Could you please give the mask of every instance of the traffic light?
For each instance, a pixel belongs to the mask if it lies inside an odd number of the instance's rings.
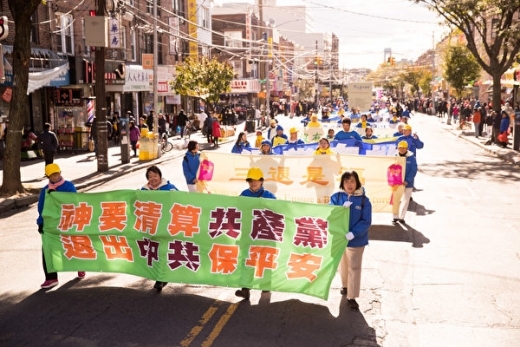
[[[5,40],[8,36],[9,32],[8,27],[8,20],[6,16],[1,16],[0,19],[0,41],[3,40]]]

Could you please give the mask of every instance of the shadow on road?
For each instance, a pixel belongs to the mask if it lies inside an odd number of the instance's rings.
[[[372,225],[370,229],[370,240],[384,241],[405,242],[411,243],[413,248],[422,248],[424,244],[426,244],[431,241],[420,232],[410,226],[406,224],[398,224],[396,225]]]
[[[178,346],[196,328],[201,328],[188,346],[199,346],[219,328],[219,323],[226,315],[234,304],[199,295],[187,294],[184,286],[166,287],[160,295],[153,289],[143,290],[144,286],[151,288],[150,280],[137,281],[130,287],[104,287],[98,282],[110,277],[102,275],[82,280],[73,280],[52,291],[38,291],[22,299],[19,294],[4,295],[0,302],[0,346],[151,346]],[[211,347],[238,346],[345,346],[349,345],[378,346],[375,331],[368,324],[360,311],[352,311],[343,299],[338,317],[333,317],[326,306],[306,303],[294,299],[272,303],[268,300],[260,305],[253,305],[248,301],[240,302],[230,319],[216,335]],[[211,308],[215,308],[215,315],[205,323],[201,323],[201,319]],[[204,293],[205,287],[201,287],[199,292]]]
[[[506,179],[509,181],[520,181],[520,172],[512,167],[510,163],[500,161],[469,160],[465,161],[447,161],[431,163],[421,163],[418,170],[423,174],[434,177],[453,178],[462,178],[465,180],[469,178],[476,179],[482,178],[491,180],[496,179],[501,180]]]

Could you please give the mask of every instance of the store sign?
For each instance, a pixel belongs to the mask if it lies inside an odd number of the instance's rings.
[[[256,93],[260,92],[261,88],[259,81],[255,79],[243,79],[239,80],[232,80],[230,84],[231,89],[230,94],[236,93],[238,94],[243,93]]]
[[[126,70],[124,62],[120,61],[110,60],[105,60],[105,68],[104,79],[106,85],[125,85],[125,70]],[[96,66],[93,61],[83,60],[83,69],[84,83],[89,84],[96,83]]]
[[[82,106],[82,101],[81,99],[82,93],[81,89],[61,88],[56,88],[54,95],[54,103],[58,106]]]
[[[126,69],[124,91],[129,92],[150,91],[150,78],[153,74],[152,70],[144,69],[140,66],[131,65],[127,65]]]

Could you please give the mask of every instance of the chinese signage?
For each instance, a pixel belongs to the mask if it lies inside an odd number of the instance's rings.
[[[119,19],[115,17],[109,19],[109,47],[113,49],[120,48],[122,48],[122,41],[120,24]]]
[[[364,156],[343,154],[318,156],[310,155],[241,155],[206,151],[202,151],[201,156],[201,171],[205,167],[204,163],[212,167],[211,178],[200,182],[198,187],[199,191],[206,191],[212,194],[218,194],[234,196],[239,195],[246,182],[246,175],[249,167],[258,167],[262,169],[264,176],[264,185],[268,191],[275,192],[278,199],[309,203],[328,204],[330,196],[338,190],[342,173],[348,170],[355,170],[359,175],[362,183],[372,204],[373,212],[391,212],[390,199],[393,192],[387,181],[387,169],[390,165],[398,163],[405,168],[405,160],[401,157]]]
[[[44,220],[43,248],[49,271],[95,271],[125,273],[162,281],[171,282],[254,288],[265,290],[301,293],[327,299],[331,282],[347,243],[345,236],[349,222],[349,210],[344,207],[295,203],[277,200],[174,192],[122,190],[102,193],[54,193],[46,195],[43,214]]]
[[[150,91],[150,80],[153,75],[153,71],[148,69],[144,69],[140,66],[130,65],[126,66],[125,80],[124,91],[129,92]]]
[[[54,103],[58,106],[82,106],[82,89],[62,88],[56,88],[54,92]]]
[[[259,81],[255,79],[242,79],[238,80],[232,80],[230,83],[231,90],[230,92],[231,94],[246,93],[256,93],[260,92],[261,88]]]

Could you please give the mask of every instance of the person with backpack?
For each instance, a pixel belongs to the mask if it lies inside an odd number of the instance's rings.
[[[366,245],[368,245],[369,237],[368,232],[372,222],[372,206],[370,200],[365,194],[365,190],[356,171],[347,171],[342,174],[339,187],[340,191],[333,194],[330,198],[329,205],[342,206],[350,209],[349,225],[345,227],[345,236],[348,241],[347,247],[341,259],[339,266],[342,285],[341,294],[346,296],[349,307],[354,310],[359,310],[359,305],[355,299],[359,297],[360,289],[363,253]]]
[[[58,149],[59,143],[58,139],[54,132],[51,131],[51,123],[44,123],[44,130],[38,137],[38,143],[39,147],[43,152],[45,163],[46,166],[53,163],[54,156]]]
[[[200,160],[199,145],[197,141],[193,140],[189,141],[187,151],[183,159],[182,166],[184,175],[189,192],[196,192],[197,174],[200,164]]]

